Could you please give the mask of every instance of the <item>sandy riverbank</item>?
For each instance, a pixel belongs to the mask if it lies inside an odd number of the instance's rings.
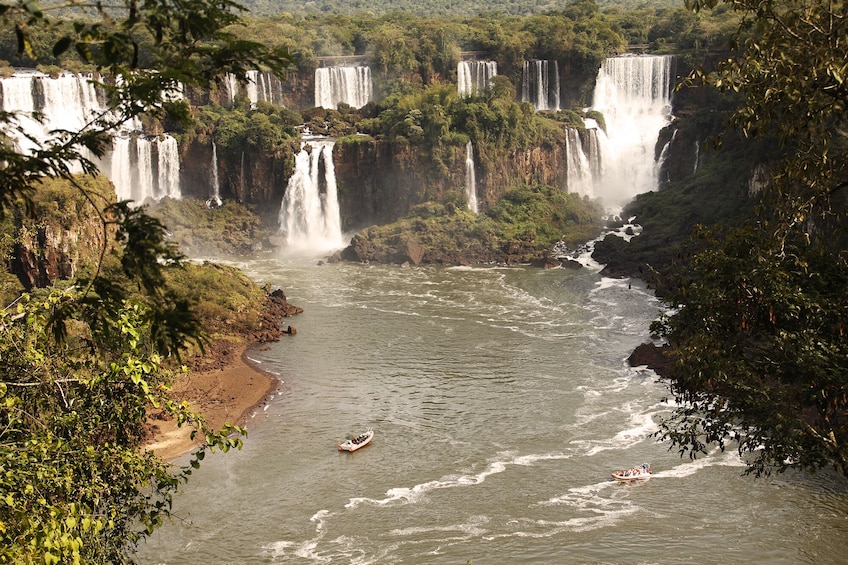
[[[248,345],[238,345],[228,354],[229,360],[223,367],[204,371],[196,371],[180,378],[174,387],[174,391],[182,398],[190,402],[193,409],[204,414],[213,429],[219,429],[227,422],[241,425],[255,407],[259,406],[276,387],[278,380],[251,365],[246,359]],[[197,444],[189,438],[191,427],[178,428],[173,420],[151,420],[153,434],[146,446],[163,459],[170,460],[189,452]]]

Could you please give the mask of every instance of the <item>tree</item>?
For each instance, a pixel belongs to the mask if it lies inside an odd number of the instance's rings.
[[[28,136],[16,115],[0,112],[0,163],[0,214],[33,213],[32,199],[43,179],[59,179],[74,187],[88,214],[102,224],[99,260],[84,275],[48,290],[32,289],[0,314],[0,562],[31,563],[83,562],[116,563],[129,561],[135,542],[152,531],[169,512],[172,494],[210,450],[240,447],[239,429],[208,430],[201,417],[170,396],[169,387],[186,344],[203,344],[203,333],[189,303],[170,291],[165,283],[168,270],[181,268],[182,255],[166,241],[164,227],[141,209],[90,191],[80,177],[99,173],[93,157],[103,156],[116,129],[140,117],[188,119],[188,108],[178,95],[184,84],[207,88],[228,71],[243,81],[251,68],[283,69],[287,54],[237,37],[240,6],[228,0],[201,0],[178,4],[167,0],[121,1],[106,5],[75,0],[42,8],[35,1],[0,2],[0,17],[6,30],[14,31],[19,53],[33,61],[73,59],[90,70],[111,108],[77,131],[55,131],[31,151],[22,150],[19,142]],[[140,447],[147,408],[157,407],[193,428],[201,442],[186,468],[175,468]],[[51,38],[48,53],[38,51],[46,36]]]
[[[722,234],[702,234],[689,269],[675,277],[666,302],[678,310],[658,322],[654,328],[668,339],[674,365],[669,387],[679,403],[672,417],[664,423],[660,435],[694,457],[716,442],[722,449],[734,440],[740,453],[751,457],[749,470],[757,475],[794,466],[815,471],[831,464],[848,477],[848,356],[844,336],[848,322],[848,258],[846,254],[846,160],[848,153],[845,136],[848,66],[848,5],[839,0],[723,0],[743,15],[737,39],[740,55],[722,62],[714,73],[694,72],[690,82],[741,92],[745,99],[730,121],[747,136],[775,136],[783,143],[784,157],[774,167],[762,200],[758,223]],[[715,8],[719,0],[693,0],[686,2],[695,9]]]

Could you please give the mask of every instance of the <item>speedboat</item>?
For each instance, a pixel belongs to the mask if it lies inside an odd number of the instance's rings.
[[[629,469],[614,472],[610,475],[615,479],[621,481],[633,481],[651,479],[652,473],[649,464],[641,464],[643,465],[633,467]]]
[[[354,438],[343,441],[338,443],[338,451],[346,451],[353,452],[368,444],[372,439],[374,435],[374,432],[372,428],[368,428],[367,430]]]

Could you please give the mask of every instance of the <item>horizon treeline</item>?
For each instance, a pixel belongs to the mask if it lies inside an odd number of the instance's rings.
[[[299,99],[298,108],[309,106],[309,83],[316,67],[334,63],[321,58],[358,56],[370,66],[383,96],[403,85],[403,90],[416,86],[456,81],[457,62],[473,56],[497,61],[499,75],[507,76],[515,87],[520,87],[524,61],[534,59],[558,60],[562,82],[562,108],[576,109],[587,104],[596,72],[605,58],[628,52],[675,53],[680,74],[727,51],[728,40],[738,30],[738,20],[732,11],[722,8],[694,13],[675,0],[648,1],[630,9],[626,3],[581,0],[565,3],[561,9],[520,17],[496,13],[473,16],[420,16],[410,13],[394,12],[378,16],[362,13],[351,16],[329,12],[325,14],[282,13],[269,17],[257,17],[252,11],[234,33],[274,48],[286,49],[293,61],[287,77],[282,77]],[[48,72],[61,70],[86,71],[71,55],[52,56],[50,48],[63,32],[60,26],[35,30],[31,39],[33,51],[40,54],[39,67]],[[36,67],[36,62],[18,53],[18,42],[13,29],[0,35],[0,64],[17,67]]]

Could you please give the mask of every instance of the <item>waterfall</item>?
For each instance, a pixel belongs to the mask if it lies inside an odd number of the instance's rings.
[[[218,169],[217,146],[213,140],[212,145],[211,181],[212,187],[212,193],[206,203],[208,208],[216,208],[222,206],[222,201],[220,197],[220,190]]]
[[[264,102],[275,105],[283,106],[283,87],[281,81],[272,73],[268,71],[248,70],[246,74],[246,82],[241,86],[234,74],[228,73],[224,76],[223,85],[225,95],[222,100],[222,104],[232,106],[238,93],[243,93],[249,101],[251,108],[255,108],[258,102]]]
[[[81,131],[96,117],[109,114],[110,109],[99,99],[97,89],[90,77],[78,74],[64,73],[54,78],[39,72],[24,71],[0,80],[3,112],[17,112],[18,124],[23,133],[7,131],[22,153],[29,154],[56,138],[55,130]],[[176,140],[168,135],[149,139],[142,134],[139,120],[125,124],[113,137],[112,148],[100,161],[83,148],[81,154],[99,164],[101,170],[113,183],[119,200],[131,200],[140,203],[149,198],[157,199],[167,196],[179,199],[179,160]],[[171,98],[179,93],[173,92],[162,95]],[[78,172],[82,169],[72,165],[71,172]],[[34,113],[41,114],[41,120],[35,118]]]
[[[567,191],[593,198],[597,197],[603,177],[602,140],[603,132],[594,119],[584,119],[585,130],[571,127],[566,127],[566,155]]]
[[[150,143],[145,139],[136,136],[135,141],[135,166],[131,169],[133,182],[132,189],[133,200],[138,203],[143,203],[148,197],[153,198],[155,195],[155,191],[152,173],[153,169],[152,148]]]
[[[139,205],[148,199],[159,200],[164,197],[180,199],[181,195],[179,185],[179,153],[176,139],[170,136],[150,139],[139,135],[122,135],[113,139],[113,147],[104,170],[114,185],[118,200],[131,200]]]
[[[458,83],[458,93],[462,96],[470,96],[479,95],[491,87],[492,77],[497,76],[497,63],[493,61],[462,61],[458,63],[457,71]]]
[[[694,166],[693,170],[693,174],[697,172],[699,166],[700,152],[700,143],[696,140],[694,143],[695,149]]]
[[[155,198],[169,197],[177,199],[181,198],[180,183],[180,174],[179,151],[177,140],[171,136],[162,136],[156,142],[158,150],[157,154],[158,184]]]
[[[132,141],[130,137],[117,137],[113,139],[113,149],[110,157],[111,165],[108,175],[110,179],[115,186],[116,193],[118,201],[129,200],[133,200],[132,188],[132,181],[130,161],[130,145]]]
[[[226,94],[226,102],[224,105],[232,106],[239,91],[239,87],[237,79],[235,75],[231,73],[226,73],[223,79],[223,87]]]
[[[311,138],[302,142],[301,151],[296,155],[294,172],[288,182],[279,214],[280,231],[290,251],[322,252],[344,248],[346,244],[342,237],[340,214],[332,152],[335,142],[326,138]]]
[[[336,109],[339,103],[344,103],[354,108],[360,108],[366,105],[372,96],[372,84],[370,68],[366,66],[352,67],[335,67],[323,67],[315,70],[315,106],[330,109]]]
[[[547,110],[558,111],[560,104],[560,87],[558,63],[556,60],[533,60],[524,62],[524,67],[522,81],[522,101],[532,102],[536,110]]]
[[[239,180],[240,194],[244,194],[245,180],[245,170],[244,166],[245,154],[242,150],[240,158],[240,175]]]
[[[19,125],[25,134],[33,138],[32,140],[15,132],[10,132],[21,151],[30,153],[40,148],[42,144],[56,137],[50,133],[54,130],[78,131],[82,129],[99,114],[105,111],[98,101],[96,89],[92,82],[81,75],[66,73],[55,78],[36,72],[21,72],[0,81],[2,88],[2,110],[6,112],[17,112]],[[41,120],[32,114],[41,113]]]
[[[473,149],[473,145],[471,141],[469,141],[466,146],[466,175],[465,184],[468,201],[468,207],[473,213],[478,213],[478,204],[476,188],[476,179],[474,159]]]
[[[596,177],[589,160],[584,150],[579,131],[576,128],[566,127],[567,178],[567,184],[568,192],[577,193],[584,196],[594,197],[594,184]]]
[[[600,137],[605,164],[601,181],[597,186],[596,195],[612,205],[624,204],[638,194],[657,189],[659,164],[655,158],[655,147],[659,131],[671,121],[671,80],[673,56],[640,56],[628,55],[606,59],[598,74],[594,94],[593,109],[604,114],[607,134]]]

